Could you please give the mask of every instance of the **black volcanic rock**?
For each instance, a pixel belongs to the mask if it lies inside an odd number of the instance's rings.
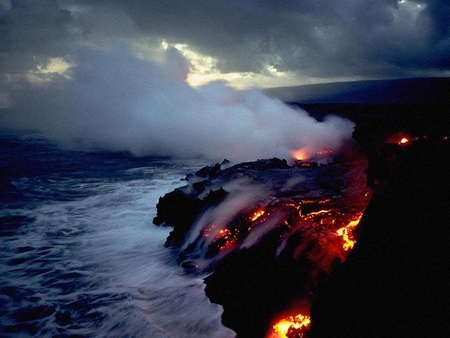
[[[330,107],[357,122],[354,137],[360,149],[364,150],[369,160],[368,185],[376,191],[364,214],[358,230],[360,236],[355,247],[342,265],[338,259],[332,264],[335,268],[332,273],[318,271],[313,283],[309,277],[313,269],[312,262],[303,256],[292,259],[294,252],[303,239],[301,233],[291,236],[281,254],[277,256],[278,240],[285,230],[281,226],[251,247],[233,252],[214,267],[214,272],[206,280],[206,292],[211,301],[224,306],[223,323],[237,332],[239,337],[263,337],[273,317],[297,299],[308,299],[314,302],[311,309],[312,325],[307,337],[446,337],[449,331],[447,316],[450,308],[448,280],[449,271],[450,215],[450,123],[449,106],[351,106],[347,105],[335,106],[314,106],[317,118],[331,112]],[[226,183],[245,178],[254,183],[270,185],[273,200],[299,201],[301,196],[334,198],[345,188],[340,165],[305,169],[289,167],[284,160],[273,159],[244,163],[231,167],[227,163],[208,167],[186,177],[188,185],[163,197],[158,205],[158,215],[154,222],[175,226],[166,244],[176,247],[182,244],[195,219],[213,206],[220,206],[228,195]],[[198,271],[193,241],[180,253],[179,261],[188,273]],[[385,142],[395,133],[411,134],[411,142],[407,145]],[[214,257],[222,246],[209,247],[206,258]],[[285,187],[299,175],[305,177],[294,186]],[[302,212],[309,213],[308,205],[302,205]],[[312,248],[317,244],[309,242]]]
[[[226,159],[220,164],[205,167],[193,174],[186,175],[187,186],[176,189],[160,198],[157,207],[157,214],[153,221],[154,225],[164,225],[174,227],[166,242],[166,246],[171,246],[177,248],[181,245],[196,218],[203,212],[209,208],[218,204],[225,199],[228,193],[223,187],[226,184],[235,180],[245,178],[256,183],[267,183],[279,190],[285,185],[286,181],[300,173],[288,165],[286,160],[274,158],[242,163],[229,167],[229,163]],[[317,189],[321,189],[320,180],[315,184],[310,183],[310,190]],[[340,178],[334,179],[328,176],[328,180],[338,181]],[[326,168],[322,175],[326,175]],[[314,180],[311,177],[309,181]]]
[[[185,237],[196,217],[207,207],[217,204],[224,199],[227,194],[222,188],[216,190],[211,190],[203,199],[197,198],[196,194],[185,194],[181,189],[176,189],[172,192],[168,193],[159,200],[157,207],[158,213],[152,222],[156,225],[160,225],[164,224],[174,228],[167,239],[166,246],[180,247]],[[202,188],[195,189],[199,185],[195,182],[194,186],[194,191],[199,192],[197,191],[203,192],[206,184],[202,184]]]
[[[223,323],[236,331],[239,337],[262,337],[268,329],[273,318],[296,300],[309,304],[319,281],[346,256],[342,240],[336,233],[337,229],[348,224],[351,217],[363,211],[368,199],[364,170],[367,164],[365,160],[340,161],[326,165],[316,165],[309,167],[289,166],[286,161],[275,158],[238,164],[230,167],[217,164],[203,168],[186,178],[188,184],[162,197],[157,206],[158,212],[154,222],[175,227],[165,243],[173,248],[179,263],[187,273],[214,272],[205,279],[207,294],[211,301],[224,306]],[[263,217],[254,219],[255,211],[264,210]]]
[[[242,250],[229,256],[205,281],[207,286],[205,290],[207,295],[213,303],[221,304],[225,310],[222,316],[222,321],[224,325],[232,328],[237,333],[238,337],[264,337],[274,316],[285,309],[292,301],[301,297],[309,297],[306,283],[311,265],[307,260],[293,260],[291,253],[286,252],[276,259],[276,242],[279,238],[274,234],[258,245],[248,250]]]
[[[449,249],[450,237],[450,141],[441,140],[421,140],[401,150],[393,161],[369,163],[371,176],[383,173],[384,187],[369,203],[360,226],[361,238],[345,262],[336,269],[318,291],[311,310],[312,326],[309,337],[314,338],[337,337],[446,337],[450,331],[448,316],[450,308],[450,290],[448,281],[450,261]],[[378,164],[384,167],[379,170],[375,169]],[[378,177],[372,177],[371,181],[377,181]]]

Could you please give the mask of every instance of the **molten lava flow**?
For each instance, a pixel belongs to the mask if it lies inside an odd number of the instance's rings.
[[[216,242],[218,239],[222,239],[226,241],[227,242],[231,242],[235,240],[236,240],[235,235],[235,234],[228,229],[226,228],[222,228],[224,229],[220,229],[215,238]]]
[[[358,225],[362,216],[362,214],[360,214],[357,218],[357,219],[351,221],[344,227],[340,228],[336,231],[337,235],[341,237],[344,241],[343,248],[346,252],[347,251],[353,248],[356,242],[354,238],[353,233],[354,228]]]
[[[242,203],[242,194],[230,192],[225,201],[225,208],[210,206],[197,224],[202,226],[198,237],[192,236],[180,255],[188,268],[199,269],[196,260],[201,261],[200,269],[214,268],[217,263],[231,253],[241,250],[252,255],[259,250],[268,247],[275,255],[273,264],[280,271],[280,279],[302,277],[292,290],[283,290],[284,294],[277,306],[290,306],[274,319],[285,318],[268,327],[267,337],[305,337],[309,329],[310,319],[307,315],[313,301],[315,291],[326,275],[330,274],[337,263],[344,261],[358,239],[355,229],[358,225],[362,215],[371,195],[366,185],[367,161],[358,160],[324,166],[314,162],[305,161],[308,155],[304,148],[294,152],[295,158],[302,159],[291,168],[283,170],[260,169],[256,170],[246,166],[238,174],[244,172],[258,184],[264,181],[264,189],[255,189],[258,197],[251,196],[249,203]],[[327,149],[317,155],[325,156],[329,154]],[[397,138],[395,142],[397,148],[401,138]],[[292,267],[293,271],[289,271],[284,267]],[[256,247],[255,252],[246,250]],[[308,169],[305,165],[309,165],[315,169]],[[411,143],[415,139],[409,138]]]
[[[310,216],[314,216],[318,215],[325,214],[329,213],[331,210],[320,210],[315,212],[311,212],[307,215]]]
[[[385,142],[388,144],[396,144],[402,146],[408,145],[413,141],[417,139],[418,138],[414,138],[409,134],[402,132],[397,132],[399,133],[392,134],[389,136],[387,138]]]
[[[310,325],[311,321],[309,316],[299,314],[295,316],[290,316],[281,320],[274,325],[273,326],[273,332],[277,333],[279,337],[283,338],[298,337],[305,337]]]
[[[258,209],[258,210],[254,212],[255,213],[251,216],[250,220],[253,222],[255,221],[265,214],[265,210],[263,209]]]
[[[306,149],[305,148],[301,148],[301,149],[296,150],[292,152],[292,157],[296,160],[300,161],[304,160],[308,160],[310,157]]]
[[[322,150],[317,152],[317,154],[323,156],[327,155],[331,155],[333,152],[334,151],[328,148],[326,148]]]
[[[210,224],[210,225],[206,227],[202,230],[202,234],[206,237],[209,237],[211,233],[211,231],[212,231],[218,226],[214,224]]]
[[[321,272],[330,273],[337,259],[343,262],[356,243],[354,231],[360,222],[365,208],[371,196],[370,190],[365,186],[364,181],[359,182],[359,178],[364,180],[365,176],[358,176],[355,171],[352,176],[355,180],[351,186],[356,189],[347,197],[335,198],[313,198],[301,200],[299,218],[290,220],[292,229],[287,238],[295,233],[301,234],[302,240],[294,252],[294,258],[299,260],[306,259],[313,264],[314,268],[309,273],[308,295],[294,301],[294,304],[303,303],[303,307],[310,307],[314,297],[314,291],[317,286],[316,281]],[[265,338],[287,337],[285,338],[306,337],[310,327],[310,318],[302,315],[294,316],[297,311],[288,311],[293,315],[275,323],[267,333]],[[305,317],[305,325],[299,325]]]
[[[329,148],[325,148],[322,150],[318,151],[314,154],[311,154],[306,148],[303,148],[296,150],[291,153],[292,158],[296,161],[306,161],[311,159],[312,158],[316,159],[318,158],[322,158],[333,154],[333,150]]]

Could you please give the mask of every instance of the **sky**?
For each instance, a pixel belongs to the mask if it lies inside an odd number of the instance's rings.
[[[231,149],[248,144],[247,153],[237,157],[242,160],[255,156],[284,155],[294,150],[314,147],[297,135],[310,135],[316,148],[328,143],[337,147],[344,141],[337,125],[351,134],[351,123],[330,119],[321,124],[302,113],[303,120],[293,119],[290,109],[252,89],[340,81],[413,77],[450,76],[450,2],[444,0],[199,0],[0,0],[0,108],[13,108],[15,113],[0,111],[0,126],[38,129],[50,137],[61,139],[77,139],[79,145],[91,144],[117,150],[129,150],[136,154],[200,154],[211,158],[219,148],[222,154],[234,153]],[[326,142],[313,137],[321,130]],[[284,112],[285,124],[280,124],[280,111]],[[247,89],[246,93],[238,93],[233,89]],[[230,136],[240,143],[229,143]]]
[[[161,60],[164,49],[175,46],[189,61],[188,83],[198,85],[221,78],[237,88],[252,86],[273,87],[345,80],[450,75],[450,3],[446,0],[247,0],[163,0],[126,0],[0,0],[0,96],[4,102],[7,95],[5,87],[11,87],[24,79],[35,82],[46,81],[59,77],[68,77],[70,68],[77,64],[76,53],[82,47],[107,49],[119,43],[128,44],[139,57],[156,61]]]

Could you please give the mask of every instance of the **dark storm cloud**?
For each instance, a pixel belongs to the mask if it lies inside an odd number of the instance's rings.
[[[271,64],[282,70],[292,70],[314,76],[346,76],[359,75],[374,76],[405,75],[416,70],[448,69],[449,65],[449,25],[450,3],[442,0],[424,0],[400,4],[395,0],[306,0],[302,1],[280,0],[264,0],[242,1],[238,0],[192,1],[169,0],[163,1],[118,1],[90,1],[78,0],[70,3],[91,6],[99,12],[107,8],[113,8],[126,14],[136,24],[141,34],[151,34],[171,41],[188,44],[200,52],[217,58],[222,71],[260,71],[264,65]]]
[[[0,1],[0,72],[10,74],[24,72],[44,63],[51,57],[61,56],[69,58],[74,49],[83,43],[106,45],[112,41],[145,37],[187,44],[197,52],[214,57],[218,60],[217,66],[224,72],[250,71],[261,72],[270,64],[282,71],[293,71],[305,75],[320,77],[350,76],[383,77],[408,76],[416,73],[424,75],[429,71],[449,70],[450,66],[450,3],[445,0],[412,0],[401,4],[396,0],[252,0],[247,1],[237,0],[167,0],[161,1],[123,0],[13,0],[10,6],[2,6]]]
[[[176,156],[237,156],[240,160],[255,157],[287,156],[293,149],[334,144],[336,150],[351,133],[353,124],[332,118],[320,124],[303,113],[291,111],[280,102],[269,99],[258,91],[238,93],[220,83],[212,83],[197,89],[189,86],[185,81],[190,66],[180,52],[174,49],[167,50],[162,64],[137,58],[129,47],[141,43],[183,43],[196,52],[216,58],[221,72],[241,71],[268,72],[267,65],[298,74],[319,77],[398,77],[435,74],[439,71],[450,71],[450,29],[448,21],[450,4],[438,0],[397,2],[392,0],[254,0],[250,1],[234,0],[95,1],[79,0],[0,0],[0,107],[11,107],[8,113],[1,117],[6,126],[35,128],[56,139],[75,139],[81,144],[131,151],[136,154],[170,154]],[[72,63],[69,76],[44,68],[56,56]]]
[[[72,20],[70,12],[59,7],[57,1],[47,0],[36,0],[32,1],[22,0],[12,0],[10,9],[0,3],[0,73],[19,74],[35,68],[38,65],[45,65],[49,58],[64,56],[72,50],[75,36],[71,29]]]

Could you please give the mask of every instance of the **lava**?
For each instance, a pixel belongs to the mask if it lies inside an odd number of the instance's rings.
[[[341,204],[332,199],[320,200],[316,201],[312,200],[305,200],[303,204],[305,210],[301,213],[299,226],[301,229],[304,243],[297,248],[296,255],[298,256],[307,254],[308,259],[313,262],[317,268],[330,273],[335,258],[339,258],[341,262],[345,260],[349,252],[354,246],[356,242],[354,231],[360,222],[366,205],[370,197],[370,193],[367,191],[359,195],[362,202],[363,208],[358,211],[353,209],[347,210],[345,207],[348,201]],[[281,337],[291,338],[300,337],[306,337],[311,321],[309,316],[300,314],[289,316],[278,321],[272,326],[272,330],[265,336],[270,338]],[[317,243],[315,250],[307,251],[311,243]],[[303,303],[312,303],[312,298],[302,300]],[[314,272],[310,275],[314,277]]]
[[[326,147],[321,150],[314,153],[313,154],[305,148],[303,148],[296,150],[292,151],[291,155],[295,162],[296,161],[307,161],[311,159],[315,159],[327,157],[334,154],[333,149],[327,148]],[[312,162],[307,162],[310,163],[314,163]]]
[[[298,337],[300,338],[305,337],[311,323],[311,320],[309,316],[300,314],[295,315],[297,316],[291,316],[284,318],[276,323],[273,327],[273,332],[277,334],[277,337],[283,338]]]
[[[208,226],[203,229],[202,232],[203,236],[208,237],[210,236],[211,231],[215,229],[217,226],[214,224],[212,224]]]
[[[323,156],[327,156],[333,154],[333,150],[329,149],[330,148],[326,148],[322,150],[317,152],[317,154]]]
[[[269,326],[267,334],[271,337],[304,337],[309,329],[310,319],[307,314],[314,299],[314,294],[319,284],[333,269],[340,262],[344,261],[358,239],[356,229],[366,206],[371,197],[370,190],[366,185],[366,174],[367,164],[366,160],[355,160],[343,163],[339,162],[326,165],[304,160],[308,154],[303,148],[294,153],[300,163],[286,169],[286,163],[257,161],[253,163],[244,163],[213,175],[201,186],[185,190],[188,196],[198,198],[199,194],[209,193],[205,199],[216,194],[219,186],[224,186],[223,190],[227,192],[221,204],[215,205],[208,199],[192,226],[191,231],[185,238],[184,245],[178,256],[179,261],[190,271],[211,271],[221,262],[228,258],[231,253],[250,255],[253,249],[258,250],[266,245],[274,253],[273,260],[276,267],[287,265],[281,276],[298,273],[300,278],[292,293],[294,299],[281,299],[279,306],[290,306],[290,309],[274,317],[282,320]],[[326,149],[316,157],[327,156],[330,152]],[[303,163],[312,167],[299,170]],[[181,206],[186,199],[180,199]],[[291,272],[288,267],[295,269]]]
[[[251,216],[250,220],[253,222],[257,220],[262,216],[265,214],[265,210],[264,209],[260,209],[256,211],[255,211],[253,215]]]
[[[362,214],[360,214],[357,218],[357,219],[350,221],[345,227],[339,228],[336,232],[338,236],[342,237],[343,241],[344,241],[343,248],[346,251],[353,249],[354,245],[355,245],[356,241],[354,238],[353,233],[354,228],[358,225],[362,216]]]
[[[399,133],[392,134],[389,136],[387,138],[385,142],[389,144],[396,144],[402,146],[408,145],[413,141],[417,139],[418,138],[414,138],[410,135],[406,133],[402,132],[397,132]]]
[[[335,224],[342,224],[343,219],[347,219],[348,215],[335,208],[336,209],[323,209],[316,211],[310,211],[307,215],[303,215],[302,220],[310,220],[310,231],[305,231],[306,227],[304,229],[305,244],[296,250],[300,253],[305,253],[308,241],[306,239],[311,235],[311,241],[317,240],[319,244],[320,248],[319,252],[313,252],[309,254],[308,258],[315,262],[317,266],[326,271],[332,268],[327,266],[327,261],[331,264],[331,260],[327,260],[327,256],[332,258],[338,256],[341,260],[345,260],[347,254],[354,246],[356,242],[353,232],[358,225],[362,217],[362,212],[359,212],[350,217],[346,225],[339,228],[334,232],[335,236],[341,240],[340,243],[334,243],[333,237],[329,231],[337,226]],[[272,327],[272,333],[267,336],[273,338],[277,337],[290,338],[305,337],[310,325],[311,321],[310,317],[302,314],[298,314],[284,318],[275,323]],[[340,245],[345,253],[341,253],[336,245]],[[363,197],[367,197],[366,193]]]
[[[301,149],[296,150],[292,152],[292,156],[295,160],[300,161],[307,160],[311,157],[310,156],[305,148],[301,148]]]
[[[318,210],[320,211],[311,212],[307,215],[310,216],[314,216],[323,214],[327,214],[332,210]]]

